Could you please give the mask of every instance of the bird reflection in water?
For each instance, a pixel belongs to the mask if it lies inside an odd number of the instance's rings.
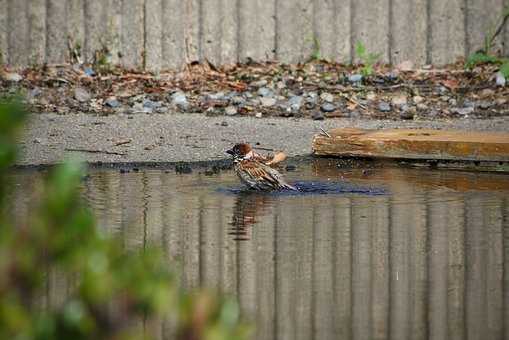
[[[234,241],[245,241],[250,240],[252,232],[252,228],[258,221],[260,217],[266,214],[273,202],[274,198],[269,195],[250,191],[242,192],[237,194],[232,219],[230,225],[228,234],[233,236]]]

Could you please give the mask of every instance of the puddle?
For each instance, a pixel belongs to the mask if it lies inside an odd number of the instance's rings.
[[[181,269],[181,282],[186,287],[207,286],[237,296],[244,315],[255,323],[257,339],[301,338],[305,339],[352,338],[378,339],[443,337],[458,338],[503,338],[507,336],[509,307],[509,176],[496,174],[385,168],[372,169],[338,168],[333,161],[317,160],[297,165],[297,171],[286,173],[288,180],[300,188],[300,192],[256,193],[243,191],[231,170],[208,176],[195,170],[192,174],[180,175],[162,170],[142,169],[138,172],[122,173],[112,170],[92,170],[83,184],[83,195],[95,213],[103,231],[121,238],[126,248],[143,247],[149,244],[163,249],[169,261],[175,261]],[[22,223],[40,177],[38,172],[18,172],[11,177],[17,188],[13,197],[15,215]],[[68,289],[49,289],[47,299],[62,301]]]

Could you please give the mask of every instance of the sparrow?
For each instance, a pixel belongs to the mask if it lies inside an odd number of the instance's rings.
[[[263,163],[256,155],[249,144],[241,143],[242,144],[237,144],[231,149],[225,152],[232,155],[234,163],[234,169],[242,183],[251,189],[263,191],[280,190],[299,190],[286,182],[283,177],[278,171]]]

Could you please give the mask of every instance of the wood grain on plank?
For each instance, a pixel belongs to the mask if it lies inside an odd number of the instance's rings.
[[[445,131],[439,130],[399,129],[383,130],[335,129],[328,132],[330,136],[316,135],[313,141],[313,152],[317,155],[340,156],[349,156],[402,159],[424,159],[482,161],[509,161],[509,134],[503,133],[489,133],[454,130]]]

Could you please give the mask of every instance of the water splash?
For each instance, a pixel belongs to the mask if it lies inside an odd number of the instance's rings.
[[[385,188],[378,187],[362,186],[344,182],[316,181],[299,181],[292,183],[299,191],[288,190],[264,192],[250,190],[240,186],[232,187],[224,187],[217,189],[218,192],[237,195],[239,194],[252,192],[255,193],[261,193],[272,196],[291,196],[314,195],[334,195],[357,194],[375,196],[390,194]]]

